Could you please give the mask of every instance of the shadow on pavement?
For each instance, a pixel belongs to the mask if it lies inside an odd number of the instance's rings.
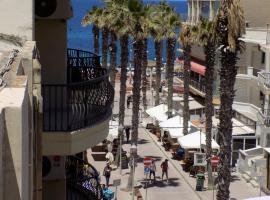
[[[143,139],[138,139],[138,144],[145,144],[150,143],[149,140]]]
[[[156,187],[162,188],[165,187],[176,187],[180,185],[179,181],[178,183],[179,178],[169,178],[169,181],[168,182],[165,180],[162,181],[160,176],[156,176],[156,180],[155,182],[153,181],[148,181],[147,186],[147,188]],[[145,179],[140,181],[142,184],[144,189],[146,189],[146,181]]]
[[[231,182],[242,180],[237,176],[235,175],[231,175]]]
[[[105,153],[99,153],[97,154],[93,153],[91,154],[95,162],[96,161],[106,161],[105,157]]]
[[[137,159],[138,164],[139,163],[143,163],[143,159],[146,157],[150,157],[156,161],[154,162],[157,162],[163,160],[163,157],[157,156],[152,156],[148,155],[150,156],[143,156],[145,157],[138,156]],[[155,163],[157,168],[158,167],[159,167],[157,163]]]

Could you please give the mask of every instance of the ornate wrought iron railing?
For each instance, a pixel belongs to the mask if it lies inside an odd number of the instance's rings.
[[[200,81],[196,79],[191,77],[190,80],[190,86],[191,86],[196,89],[204,93],[205,93],[205,89],[206,89],[205,83],[204,81]],[[183,81],[184,81],[184,77],[183,74],[178,74],[178,77]]]
[[[76,82],[68,84],[45,84],[42,86],[43,104],[43,131],[72,131],[91,126],[108,118],[111,114],[111,105],[113,101],[114,94],[114,90],[108,79],[108,75],[102,75],[96,78],[97,75],[92,75],[89,71],[93,70],[94,72],[99,70],[103,71],[102,67],[98,69],[86,68],[81,70],[81,76],[76,78]]]
[[[99,173],[92,165],[85,161],[81,159],[74,156],[68,156],[67,159],[66,166],[66,170],[67,196],[67,200],[98,200],[102,199],[102,192],[100,184],[100,180]]]
[[[68,63],[67,63],[69,67],[81,67],[85,66],[90,67],[96,67],[100,66],[100,56],[97,55],[91,52],[81,50],[73,49],[68,49],[67,51]]]

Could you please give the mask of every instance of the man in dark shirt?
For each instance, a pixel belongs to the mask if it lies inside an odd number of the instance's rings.
[[[127,143],[129,143],[130,133],[130,127],[128,125],[125,130],[126,135]]]

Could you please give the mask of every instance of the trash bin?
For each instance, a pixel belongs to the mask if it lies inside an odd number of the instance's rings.
[[[114,193],[111,189],[107,188],[103,190],[103,199],[110,200],[114,198]]]
[[[122,155],[122,169],[127,169],[128,167],[128,159],[127,155]]]
[[[204,187],[204,182],[205,178],[204,174],[200,173],[199,172],[196,176],[196,191],[202,191]]]

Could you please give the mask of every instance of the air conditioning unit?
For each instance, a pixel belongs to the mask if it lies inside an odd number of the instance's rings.
[[[43,156],[42,165],[42,172],[43,180],[60,180],[65,178],[65,164],[66,160],[65,156]]]
[[[70,0],[35,0],[35,14],[37,19],[67,19],[71,17],[72,15],[72,8],[70,2]]]

